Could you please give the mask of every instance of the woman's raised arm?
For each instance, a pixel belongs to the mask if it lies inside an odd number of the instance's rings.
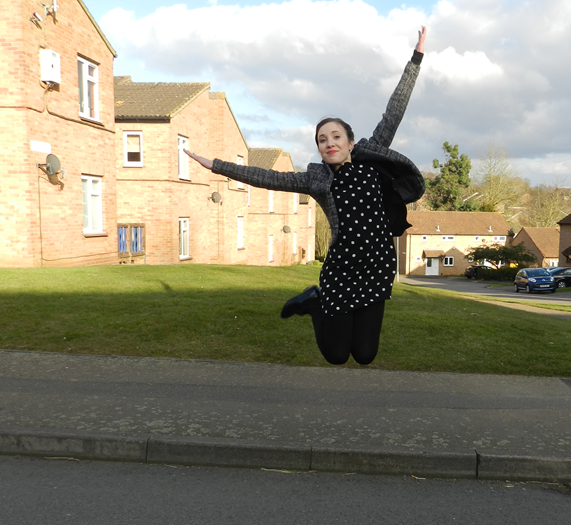
[[[198,156],[186,149],[182,150],[191,158],[207,169],[212,170],[213,165],[213,161],[210,160],[200,156]]]

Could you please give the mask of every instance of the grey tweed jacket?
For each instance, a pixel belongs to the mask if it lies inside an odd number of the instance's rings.
[[[420,69],[419,65],[422,55],[416,52],[412,59],[417,63],[408,62],[399,83],[389,101],[382,119],[376,127],[370,140],[364,138],[355,144],[351,157],[353,162],[366,162],[373,165],[380,174],[383,193],[383,205],[388,216],[393,236],[400,236],[410,225],[406,219],[406,204],[418,200],[424,193],[424,179],[415,164],[405,156],[389,148],[406,109]],[[332,235],[332,245],[336,242],[339,230],[339,219],[333,196],[330,189],[334,176],[334,172],[327,163],[309,163],[306,172],[280,172],[253,167],[243,166],[214,159],[212,172],[258,187],[274,190],[310,194],[322,208],[329,222]]]

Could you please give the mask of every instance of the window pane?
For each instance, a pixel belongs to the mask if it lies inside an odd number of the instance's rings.
[[[95,107],[96,103],[95,94],[95,84],[92,82],[88,82],[88,101],[89,113],[88,113],[91,118],[95,118]]]
[[[85,229],[89,228],[89,208],[88,193],[88,189],[89,181],[82,178],[82,193],[83,215],[83,228]]]
[[[84,113],[85,112],[84,108],[85,104],[84,81],[83,74],[83,63],[80,61],[78,61],[78,75],[79,97],[79,113]]]

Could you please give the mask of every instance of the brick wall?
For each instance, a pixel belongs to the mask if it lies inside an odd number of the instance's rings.
[[[0,92],[2,96],[0,111],[0,139],[3,161],[0,170],[3,187],[0,195],[0,267],[71,266],[98,264],[112,264],[117,262],[116,210],[114,166],[115,162],[114,111],[112,65],[113,54],[79,3],[75,1],[63,2],[57,13],[57,22],[46,16],[41,1],[19,0],[11,2],[1,0],[0,39]],[[77,61],[78,53],[99,65],[99,95],[100,123],[95,124],[79,118],[78,72]],[[103,225],[106,235],[89,238],[83,234],[81,174],[100,176],[103,187]],[[54,90],[46,91],[46,85],[40,83],[40,49],[51,49],[61,56],[61,84]],[[46,162],[46,152],[32,151],[31,141],[40,142],[59,158],[65,171],[64,186],[54,185],[35,164]],[[37,26],[28,19],[35,10],[45,19]]]

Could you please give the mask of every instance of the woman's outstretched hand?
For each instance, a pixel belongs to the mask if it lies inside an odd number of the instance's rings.
[[[198,156],[186,149],[182,150],[190,157],[195,161],[197,162],[205,168],[211,170],[213,166],[213,162],[210,160],[200,156]]]
[[[419,36],[418,38],[418,42],[415,48],[415,50],[421,53],[424,53],[424,41],[426,37],[427,32],[427,28],[424,26],[422,26],[421,30],[418,31]]]

